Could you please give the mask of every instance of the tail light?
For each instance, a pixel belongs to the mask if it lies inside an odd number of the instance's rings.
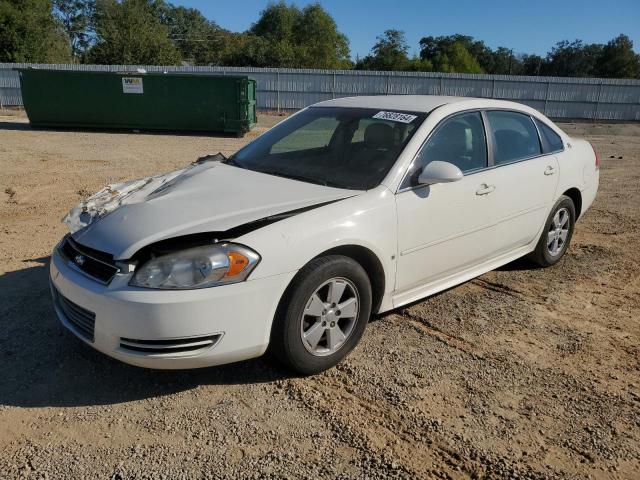
[[[594,153],[595,159],[595,169],[598,170],[599,170],[600,166],[600,158],[593,144],[591,144]]]

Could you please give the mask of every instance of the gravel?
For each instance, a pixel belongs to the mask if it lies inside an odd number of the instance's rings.
[[[153,371],[127,366],[87,348],[59,326],[50,303],[47,270],[48,254],[66,229],[59,220],[74,203],[105,184],[182,167],[204,153],[230,153],[280,118],[263,116],[258,129],[246,138],[116,132],[84,132],[29,129],[24,115],[0,112],[0,413],[0,478],[381,478],[637,478],[640,467],[640,381],[639,347],[640,273],[640,124],[561,124],[566,131],[592,140],[603,159],[600,193],[591,211],[579,222],[569,252],[557,266],[542,271],[521,260],[431,298],[372,320],[361,344],[341,366],[307,379],[293,376],[268,357],[226,366],[193,371]]]

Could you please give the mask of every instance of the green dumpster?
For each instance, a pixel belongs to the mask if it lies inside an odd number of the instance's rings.
[[[123,73],[38,69],[37,68],[18,69],[21,83],[23,103],[31,124],[38,127],[66,127],[225,132],[244,135],[256,122],[256,82],[247,76],[174,73]]]

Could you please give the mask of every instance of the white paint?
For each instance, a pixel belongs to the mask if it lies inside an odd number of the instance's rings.
[[[369,249],[380,261],[384,271],[385,285],[379,313],[401,306],[460,283],[531,252],[540,238],[545,220],[557,198],[571,187],[582,191],[582,214],[589,208],[597,192],[599,177],[590,145],[583,140],[570,138],[537,111],[516,103],[482,99],[376,97],[371,101],[361,97],[322,103],[327,106],[367,107],[392,111],[426,108],[433,109],[402,153],[380,186],[365,192],[336,189],[258,173],[212,162],[208,167],[192,168],[158,193],[152,194],[164,180],[153,181],[132,192],[118,207],[73,235],[80,244],[113,254],[116,259],[127,259],[142,247],[158,240],[199,232],[223,231],[267,216],[332,200],[338,201],[271,224],[233,239],[259,253],[262,259],[246,282],[198,290],[162,291],[128,287],[132,272],[119,273],[109,286],[103,286],[70,268],[55,250],[52,256],[51,275],[53,285],[73,302],[96,313],[96,349],[125,362],[154,368],[186,368],[208,366],[259,356],[267,349],[275,308],[296,272],[313,258],[334,247],[356,245]],[[538,157],[469,174],[460,180],[400,191],[399,185],[423,142],[439,122],[453,113],[475,108],[507,108],[534,115],[552,127],[570,147],[557,154]],[[224,333],[221,342],[209,350],[188,355],[161,356],[125,353],[118,345],[118,338],[158,339],[204,335],[213,332]],[[495,186],[488,194],[476,194],[485,185]],[[553,175],[545,174],[549,167],[556,169]]]

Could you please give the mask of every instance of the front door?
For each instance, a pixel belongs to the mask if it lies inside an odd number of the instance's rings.
[[[409,175],[401,187],[401,191],[396,195],[398,218],[398,246],[396,290],[398,296],[410,300],[412,291],[425,285],[446,278],[491,258],[499,248],[495,242],[495,227],[500,219],[495,198],[496,169],[488,169],[487,145],[481,112],[466,112],[451,117],[438,126],[421,150]],[[460,168],[465,176],[457,182],[427,186],[416,186],[416,177],[426,164],[436,160],[450,162]]]

